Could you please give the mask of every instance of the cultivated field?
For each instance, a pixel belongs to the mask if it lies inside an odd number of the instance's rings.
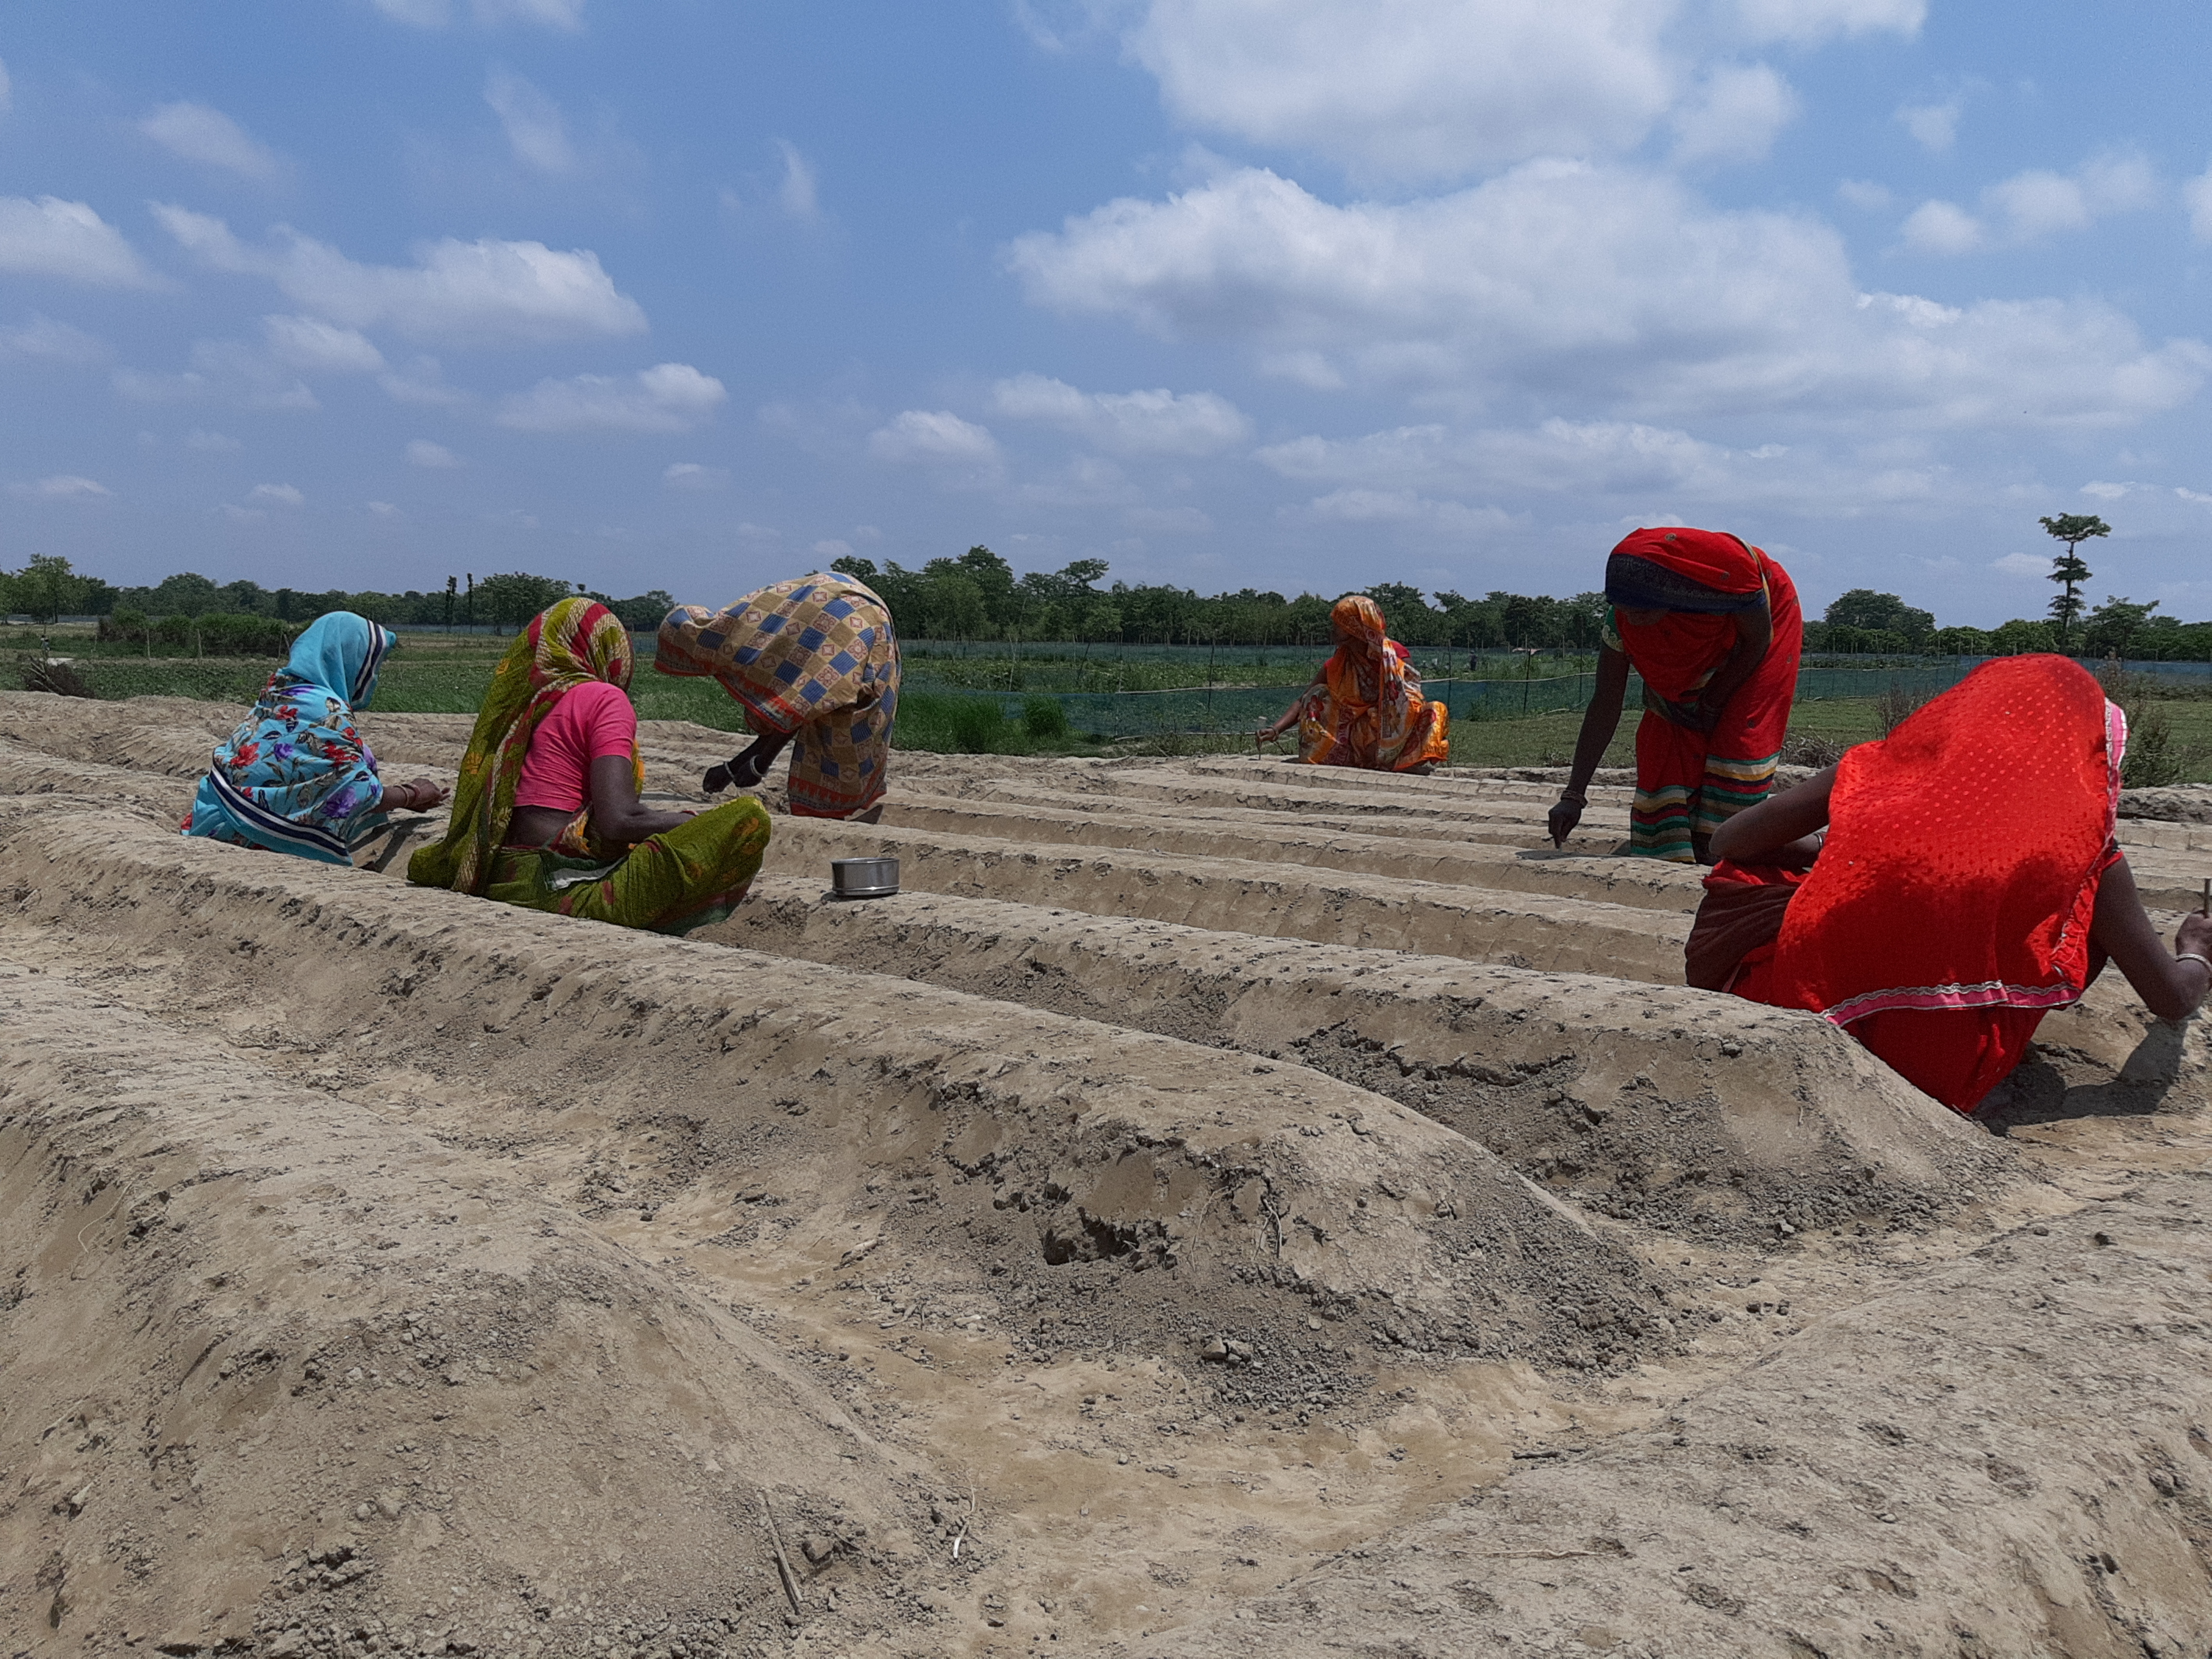
[[[350,872],[178,837],[190,783],[237,708],[174,699],[100,702],[0,692],[0,1645],[11,1654],[1043,1655],[2146,1656],[2203,1655],[2212,1642],[2212,1132],[2204,1034],[2149,1023],[2118,982],[2053,1019],[1984,1127],[1930,1103],[1820,1020],[1680,988],[1695,873],[1613,860],[1626,798],[1613,773],[1564,854],[1540,830],[1557,781],[1506,769],[1389,780],[1238,757],[1071,758],[899,754],[883,826],[779,819],[768,872],[730,922],[678,942],[406,888],[395,872],[429,822]],[[2136,798],[2122,839],[2165,926],[2212,866],[2212,791]],[[363,726],[390,774],[451,776],[466,716],[370,714]],[[649,791],[679,799],[730,736],[663,720],[644,727]],[[829,858],[896,851],[908,890],[864,904],[825,900]]]

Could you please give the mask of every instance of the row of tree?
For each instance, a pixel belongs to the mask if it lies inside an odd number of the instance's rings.
[[[347,610],[386,624],[512,630],[561,599],[584,592],[609,605],[633,630],[655,629],[675,601],[660,589],[621,600],[592,592],[582,584],[521,573],[448,578],[442,591],[393,592],[267,589],[248,580],[220,584],[196,573],[176,574],[154,586],[118,586],[74,571],[66,558],[38,555],[18,573],[0,572],[0,614],[23,614],[46,623],[64,616],[110,618],[104,637],[142,638],[150,625],[155,639],[166,638],[157,625],[166,619],[227,617],[261,618],[299,627],[331,611]]]
[[[1208,596],[1167,584],[1099,586],[1109,568],[1103,560],[1078,560],[1052,572],[1018,573],[988,547],[978,546],[912,568],[847,556],[833,567],[866,582],[884,599],[903,637],[975,641],[1207,644],[1322,647],[1329,642],[1330,597],[1249,589]],[[555,600],[586,591],[580,584],[520,573],[449,578],[443,591],[307,592],[180,573],[152,587],[117,587],[73,571],[66,559],[40,555],[16,573],[0,573],[0,613],[107,617],[104,636],[134,641],[174,641],[181,618],[202,619],[198,637],[264,641],[267,629],[213,628],[203,619],[225,616],[297,627],[329,611],[347,609],[386,623],[514,629]],[[2078,542],[2101,533],[2102,520],[2064,518],[2046,526],[2068,545],[2051,575],[2064,589],[2048,619],[2015,619],[1997,629],[1939,628],[1933,615],[1893,595],[1862,588],[1843,594],[1805,629],[1808,650],[1844,653],[1991,655],[2052,650],[2164,659],[2212,659],[2212,623],[2185,623],[2147,604],[2114,596],[2091,610],[2077,596],[2089,573],[2076,552]],[[1603,594],[1591,591],[1565,599],[1493,591],[1479,598],[1382,582],[1364,590],[1381,604],[1394,637],[1419,648],[1591,650],[1608,614]],[[666,592],[656,590],[622,600],[595,593],[636,631],[654,629],[673,602]]]

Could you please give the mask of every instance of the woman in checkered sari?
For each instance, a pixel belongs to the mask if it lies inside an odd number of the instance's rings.
[[[659,630],[654,667],[667,675],[714,678],[743,705],[757,739],[744,752],[705,775],[707,791],[757,784],[787,744],[791,750],[787,797],[792,815],[873,821],[879,811],[901,673],[900,658],[888,607],[871,589],[847,575],[819,572],[761,589],[716,612],[686,605],[671,611]]]

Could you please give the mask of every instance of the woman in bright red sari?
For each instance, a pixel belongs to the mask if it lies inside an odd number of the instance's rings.
[[[1586,788],[1618,726],[1632,666],[1644,681],[1644,713],[1636,737],[1637,784],[1627,853],[1680,862],[1710,862],[1706,844],[1722,823],[1768,796],[1787,729],[1802,645],[1802,614],[1793,582],[1774,560],[1735,535],[1679,526],[1638,529],[1614,548],[1607,561],[1605,592],[1614,609],[1601,647],[1592,702],[1585,712],[1567,787],[1548,817],[1550,834],[1562,846],[1586,806]]]
[[[2212,917],[2186,916],[2170,952],[2153,930],[2113,836],[2126,723],[2086,670],[2058,656],[2026,656],[1990,661],[1904,721],[1887,739],[1854,747],[1838,766],[1729,821],[1712,840],[1719,857],[1688,950],[1691,982],[1771,1005],[1814,1010],[1842,1027],[1925,1094],[1968,1113],[2017,1065],[2044,1014],[2077,1001],[2108,958],[2117,963],[2154,1015],[2180,1019],[2196,1010],[2212,980]]]

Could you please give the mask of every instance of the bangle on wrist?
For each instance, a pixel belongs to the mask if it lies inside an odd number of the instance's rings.
[[[2203,965],[2208,969],[2208,975],[2212,975],[2212,957],[2200,952],[2176,951],[2176,961],[2193,961]]]

